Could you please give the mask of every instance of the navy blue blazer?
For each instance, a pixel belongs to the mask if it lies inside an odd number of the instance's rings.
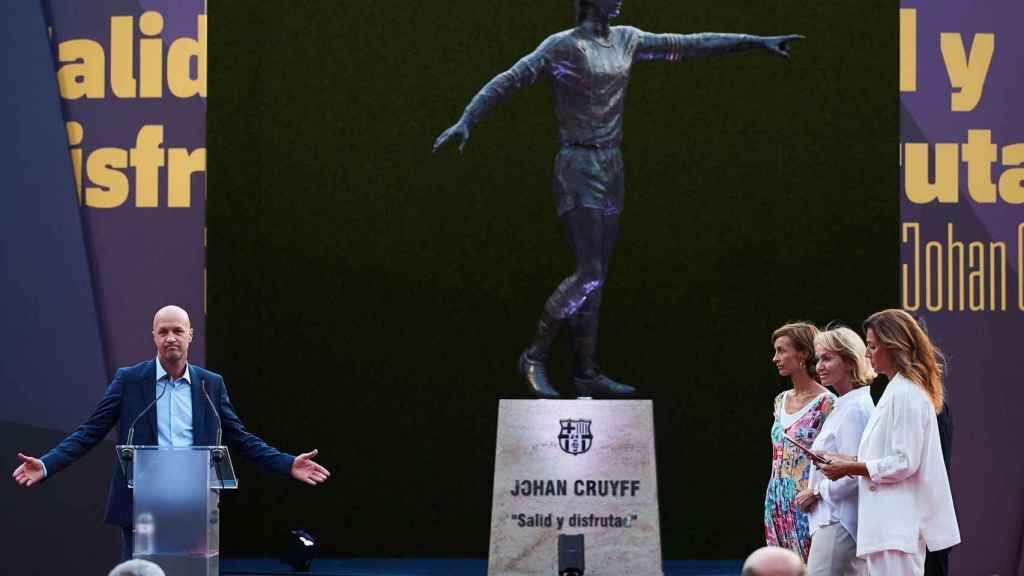
[[[117,423],[117,444],[125,444],[131,423],[156,396],[156,360],[150,360],[132,366],[119,369],[93,413],[79,428],[41,458],[47,468],[47,480],[76,461],[101,441]],[[231,450],[269,471],[284,476],[289,476],[294,456],[279,451],[246,430],[230,402],[223,379],[219,374],[189,364],[190,373],[193,427],[193,444],[199,446],[216,444],[217,420],[202,390],[203,382],[220,416],[223,430],[222,440]],[[107,523],[119,526],[130,526],[132,522],[132,498],[119,463],[115,463],[113,476],[110,485],[105,517]],[[136,423],[133,443],[137,445],[158,445],[156,409],[151,409]]]

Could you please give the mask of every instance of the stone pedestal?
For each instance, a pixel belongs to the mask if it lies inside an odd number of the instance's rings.
[[[663,576],[656,479],[652,402],[648,400],[500,400],[491,521],[488,576],[540,576],[557,574],[557,542],[559,534],[584,534],[587,576]]]

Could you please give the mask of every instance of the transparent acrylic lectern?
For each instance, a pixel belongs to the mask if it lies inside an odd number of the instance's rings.
[[[161,447],[118,445],[116,450],[129,487],[133,493],[134,557],[156,562],[168,575],[219,575],[219,490],[238,488],[228,449],[222,446]]]

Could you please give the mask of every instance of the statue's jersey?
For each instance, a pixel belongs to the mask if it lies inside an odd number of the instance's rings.
[[[472,100],[465,112],[475,123],[509,94],[532,84],[542,77],[550,78],[554,89],[555,111],[562,145],[601,148],[616,148],[622,140],[624,102],[632,64],[639,60],[675,60],[699,54],[715,44],[717,34],[650,34],[628,26],[611,27],[608,38],[599,38],[580,28],[560,32],[546,39],[536,50],[490,81]]]

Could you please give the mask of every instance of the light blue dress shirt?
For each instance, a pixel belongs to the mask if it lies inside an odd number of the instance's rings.
[[[157,415],[158,443],[159,447],[174,446],[191,446],[193,442],[191,387],[190,371],[187,364],[183,377],[171,382],[166,371],[162,366],[158,357],[156,363],[156,387],[155,394],[159,397],[166,385],[167,391],[159,399],[155,408]],[[44,463],[43,468],[43,478],[47,477],[48,473]]]
[[[156,394],[160,397],[155,407],[157,414],[158,446],[163,447],[191,446],[193,442],[193,432],[190,371],[187,365],[182,377],[172,381],[157,357],[156,366]]]

